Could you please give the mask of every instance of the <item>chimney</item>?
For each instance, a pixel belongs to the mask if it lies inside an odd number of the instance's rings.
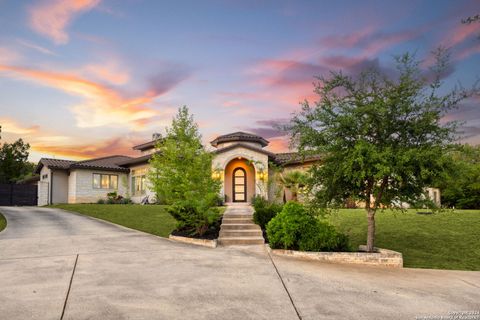
[[[160,139],[161,139],[162,135],[159,133],[156,132],[152,134],[152,141],[154,141]]]

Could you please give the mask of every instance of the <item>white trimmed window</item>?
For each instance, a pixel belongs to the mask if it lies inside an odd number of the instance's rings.
[[[140,169],[136,169],[131,171],[131,181],[132,195],[135,196],[145,195],[146,191],[146,178],[147,170],[146,168],[142,168]]]
[[[117,189],[118,187],[118,175],[106,174],[100,174],[94,173],[93,176],[93,188],[96,189]]]

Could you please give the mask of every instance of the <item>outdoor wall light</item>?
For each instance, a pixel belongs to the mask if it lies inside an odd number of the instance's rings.
[[[221,172],[219,171],[214,171],[212,174],[212,178],[218,180],[222,179],[221,178]]]

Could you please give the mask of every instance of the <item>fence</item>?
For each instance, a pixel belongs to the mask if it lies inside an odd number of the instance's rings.
[[[0,184],[0,205],[5,206],[37,206],[37,185],[15,184]]]

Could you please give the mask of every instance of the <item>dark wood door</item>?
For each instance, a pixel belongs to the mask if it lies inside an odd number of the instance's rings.
[[[233,181],[232,185],[233,202],[246,202],[247,198],[247,182],[246,171],[242,168],[236,168],[233,172]]]

